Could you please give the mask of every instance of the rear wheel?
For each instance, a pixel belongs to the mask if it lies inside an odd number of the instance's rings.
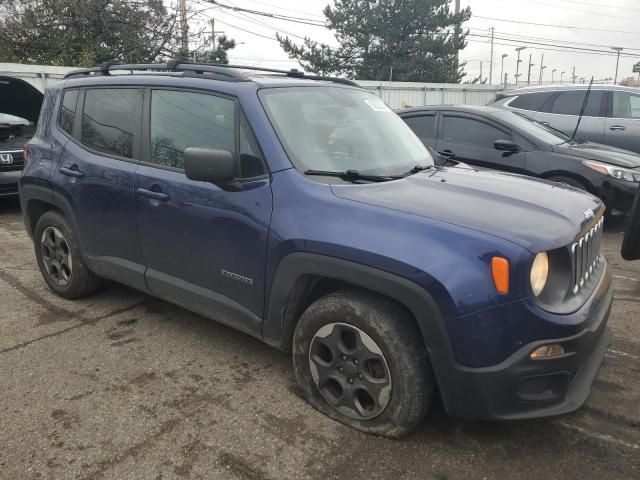
[[[303,314],[295,330],[293,344],[293,360],[296,379],[308,400],[315,408],[332,418],[361,431],[394,438],[406,435],[420,423],[428,411],[435,388],[434,378],[420,332],[408,312],[393,301],[367,292],[345,291],[330,294],[316,301]]]
[[[100,279],[87,268],[81,256],[72,230],[65,217],[54,211],[50,211],[43,214],[37,222],[34,232],[34,240],[35,252],[39,268],[48,286],[58,295],[70,299],[79,298],[95,291],[100,286]]]

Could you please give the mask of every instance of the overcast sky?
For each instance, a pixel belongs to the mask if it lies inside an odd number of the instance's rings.
[[[607,0],[606,4],[600,0],[461,0],[462,7],[471,6],[472,19],[464,25],[477,35],[486,35],[491,27],[495,27],[495,36],[503,39],[495,39],[493,80],[497,84],[500,73],[501,54],[509,55],[505,59],[505,70],[512,81],[516,62],[515,43],[521,38],[527,49],[522,52],[521,81],[526,79],[529,54],[533,54],[532,80],[538,81],[541,56],[544,53],[544,80],[549,81],[554,68],[556,82],[564,70],[564,79],[568,80],[575,65],[577,77],[604,79],[615,75],[616,57],[612,50],[612,56],[552,50],[556,47],[535,45],[524,41],[562,45],[572,42],[581,43],[583,48],[609,51],[611,47],[625,47],[625,54],[637,54],[637,58],[621,56],[618,79],[632,76],[632,66],[640,60],[640,0]],[[217,21],[216,30],[223,31],[240,43],[229,55],[233,62],[284,68],[297,67],[297,62],[290,60],[273,38],[276,30],[288,35],[299,44],[306,35],[320,42],[336,45],[332,32],[322,27],[306,25],[245,14],[218,8],[211,8],[202,0],[194,0],[191,4],[193,8],[204,9],[203,15],[213,15]],[[331,0],[219,0],[220,3],[245,8],[316,20],[324,20],[322,10]],[[490,46],[488,38],[470,37],[468,46],[461,54],[461,58],[468,62],[465,70],[470,78],[479,75],[480,61],[484,61],[483,72],[486,78],[489,72]],[[498,19],[582,28],[561,28],[496,20]],[[493,20],[478,17],[491,17]]]

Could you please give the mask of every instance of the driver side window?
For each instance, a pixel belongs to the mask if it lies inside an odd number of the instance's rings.
[[[480,121],[466,117],[447,115],[443,115],[442,140],[450,142],[473,145],[482,147],[493,148],[495,140],[511,140],[511,132],[507,132]]]

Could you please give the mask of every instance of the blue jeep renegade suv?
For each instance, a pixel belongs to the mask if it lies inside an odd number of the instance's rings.
[[[273,71],[250,75],[240,68],[172,62],[156,65],[109,65],[76,72],[47,90],[35,137],[27,144],[27,163],[19,185],[25,223],[34,243],[38,266],[51,289],[64,298],[76,298],[94,292],[103,278],[115,280],[244,331],[285,352],[292,352],[295,379],[312,405],[326,415],[362,431],[395,438],[409,432],[423,419],[437,390],[449,414],[474,419],[519,419],[553,415],[575,410],[585,401],[610,339],[607,320],[612,300],[611,276],[600,250],[604,207],[597,198],[561,184],[460,167],[435,167],[428,150],[405,124],[379,98],[347,80]]]

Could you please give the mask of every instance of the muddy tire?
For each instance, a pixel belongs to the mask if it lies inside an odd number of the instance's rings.
[[[302,315],[295,329],[292,349],[295,376],[307,399],[317,410],[346,425],[364,432],[391,438],[399,438],[409,433],[418,426],[427,414],[435,389],[435,381],[421,334],[412,316],[402,307],[390,299],[362,291],[350,290],[330,294],[314,302]]]
[[[34,230],[34,243],[36,259],[41,272],[50,289],[60,296],[69,299],[79,298],[94,292],[101,285],[101,279],[87,268],[81,256],[73,231],[65,217],[56,211],[45,212],[39,219]]]

